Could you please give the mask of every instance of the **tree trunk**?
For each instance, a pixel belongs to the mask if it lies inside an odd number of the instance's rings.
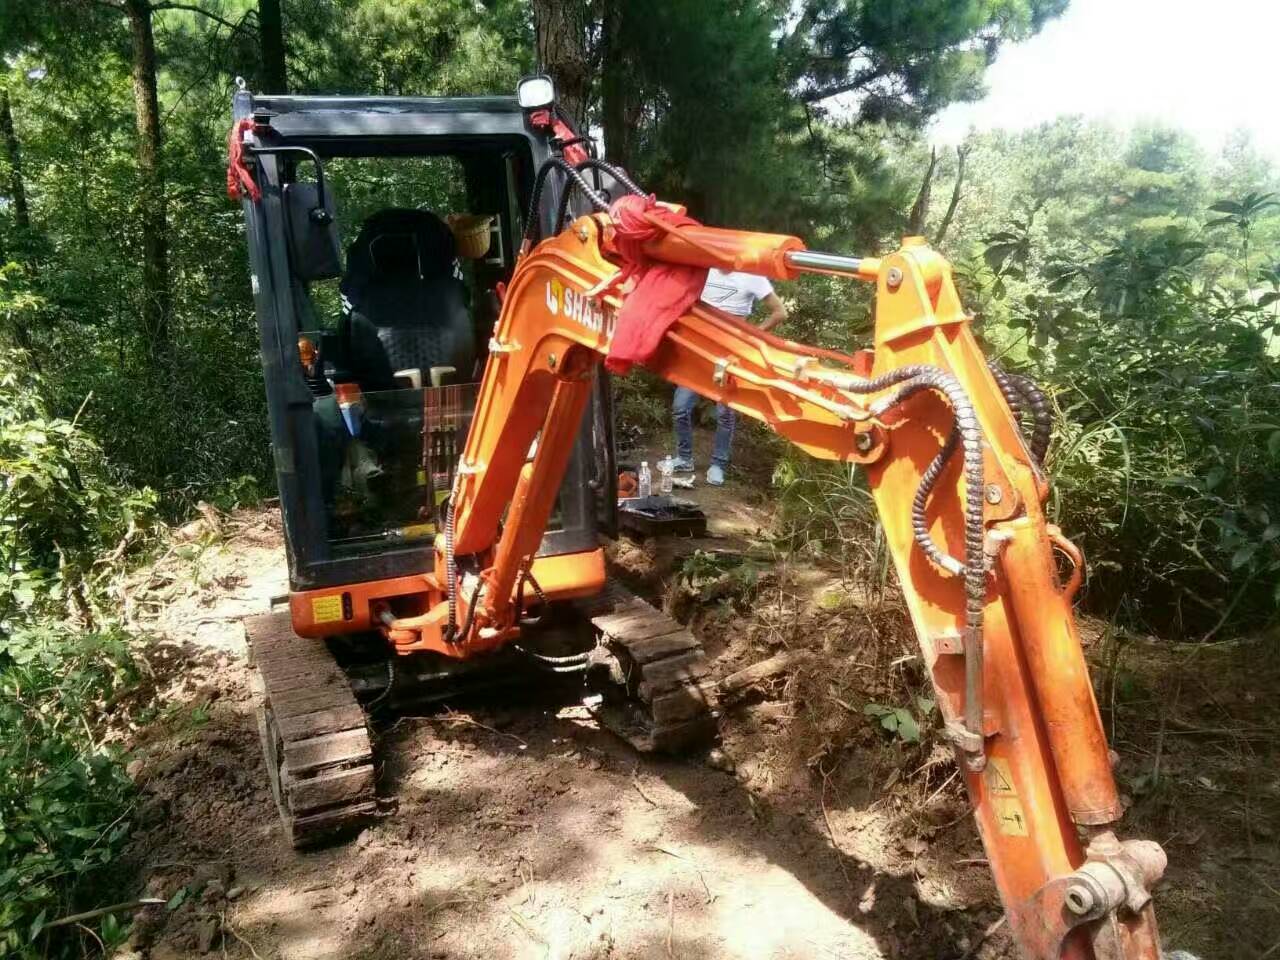
[[[20,146],[15,129],[9,93],[6,88],[0,87],[0,132],[3,136],[5,144],[5,152],[9,175],[9,194],[17,225],[24,230],[30,229],[30,217],[23,176]]]
[[[931,157],[915,202],[910,212],[906,228],[906,236],[917,236],[922,234],[929,207],[932,180],[938,160],[937,151],[934,147],[931,151]]]
[[[0,136],[3,136],[9,181],[8,188],[15,221],[20,230],[17,246],[24,247],[27,241],[22,235],[30,230],[31,224],[23,174],[20,145],[15,128],[8,89],[0,87]],[[29,361],[36,373],[42,373],[41,366],[35,352],[34,344],[19,311],[12,315],[14,341],[26,353]],[[26,266],[30,275],[37,276],[38,268],[35,260],[30,260]],[[7,259],[6,253],[0,249],[0,263]]]
[[[941,246],[945,239],[962,195],[966,159],[970,148],[963,146],[957,146],[957,169],[956,178],[949,205],[939,226],[935,242],[935,246]]]
[[[602,113],[601,117],[605,148],[608,159],[625,168],[630,168],[634,143],[635,103],[635,75],[629,68],[622,38],[624,31],[624,8],[627,0],[606,0],[603,7],[601,89]]]
[[[558,105],[579,132],[586,134],[587,111],[591,82],[591,73],[587,48],[587,19],[584,0],[533,0],[538,63],[552,78],[556,87]]]
[[[263,71],[261,80],[267,93],[287,93],[286,52],[283,28],[282,11],[282,0],[259,0],[258,11],[261,53],[263,64]]]
[[[137,154],[140,192],[139,203],[143,250],[143,293],[142,316],[144,332],[150,339],[153,355],[165,355],[169,352],[171,302],[165,185],[161,151],[161,136],[157,89],[157,66],[150,0],[124,0],[124,10],[130,26],[132,43],[132,71],[138,139]]]

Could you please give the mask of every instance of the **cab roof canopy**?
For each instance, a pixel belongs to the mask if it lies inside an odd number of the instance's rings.
[[[515,96],[469,97],[374,97],[257,95],[242,90],[235,95],[233,111],[236,119],[251,115],[268,124],[280,143],[309,147],[321,156],[453,153],[499,147],[516,137],[526,138],[532,134]]]

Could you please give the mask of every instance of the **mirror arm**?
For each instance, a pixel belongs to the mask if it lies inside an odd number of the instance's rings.
[[[256,155],[262,154],[266,155],[299,154],[312,162],[316,171],[317,197],[319,206],[311,211],[311,217],[322,222],[327,222],[328,214],[325,183],[323,166],[320,159],[315,152],[308,148],[300,146],[275,146],[273,147],[257,147],[247,148],[246,152]]]

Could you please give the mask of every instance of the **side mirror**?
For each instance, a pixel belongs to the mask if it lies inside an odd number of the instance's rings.
[[[517,86],[517,97],[519,105],[523,110],[529,111],[548,108],[554,103],[555,97],[554,85],[550,77],[545,75],[537,75],[521,79]]]
[[[307,282],[341,276],[343,270],[341,249],[332,202],[332,197],[323,190],[323,184],[318,181],[287,183],[283,191],[287,241],[292,271],[297,278]]]
[[[318,156],[308,148],[292,146],[254,148],[254,154],[291,154],[300,155],[311,161],[315,168],[316,178],[314,182],[293,182],[285,184],[282,191],[287,244],[293,274],[298,280],[309,281],[340,277],[343,271],[340,241],[338,235],[332,196],[326,189],[323,167]]]

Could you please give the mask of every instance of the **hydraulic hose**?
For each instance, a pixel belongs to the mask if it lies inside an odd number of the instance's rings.
[[[602,171],[620,183],[632,194],[639,196],[646,196],[643,190],[621,169],[605,161],[594,158],[589,158],[576,165],[574,169],[581,172],[591,169]],[[562,228],[566,221],[569,205],[576,183],[570,182],[566,187],[562,195],[556,221],[557,228]]]
[[[983,720],[983,623],[986,594],[986,566],[983,548],[983,519],[985,484],[980,425],[968,394],[954,376],[939,368],[926,365],[908,365],[871,380],[842,381],[840,387],[853,393],[874,393],[899,383],[899,388],[869,407],[877,416],[927,388],[943,393],[951,408],[954,420],[948,439],[923,474],[911,507],[913,538],[930,559],[948,571],[963,575],[965,588],[965,686],[964,725],[968,734],[962,748],[971,758],[971,768],[980,769]],[[964,519],[965,545],[963,564],[941,550],[929,534],[925,509],[931,492],[957,445],[963,448],[965,491]]]
[[[594,169],[605,173],[623,185],[631,193],[636,195],[645,196],[646,192],[621,168],[605,160],[594,158],[589,158],[577,165],[576,169],[580,171],[588,169]]]
[[[456,612],[457,606],[456,564],[454,552],[454,507],[457,490],[455,483],[455,489],[451,492],[446,511],[444,538],[446,566],[446,589],[448,606],[447,623],[444,633],[445,642],[452,644],[456,641]]]
[[[522,626],[532,627],[538,625],[541,621],[549,602],[547,597],[527,566],[525,566],[521,573],[517,586],[516,607],[516,621]],[[524,589],[526,582],[532,587],[539,602],[543,608],[543,612],[534,618],[524,618]]]
[[[929,534],[926,513],[927,504],[933,489],[960,441],[960,433],[954,427],[948,435],[943,447],[925,470],[912,502],[912,526],[914,539],[934,562],[956,574],[962,574],[965,567],[952,557],[939,550]]]
[[[1021,429],[1022,418],[1024,412],[1021,395],[1014,386],[1007,373],[993,360],[989,359],[987,365],[1012,412],[1015,420]]]
[[[590,185],[579,171],[562,158],[553,156],[544,161],[537,173],[526,218],[524,242],[528,244],[536,243],[541,237],[541,223],[538,215],[547,177],[552,169],[559,169],[569,178],[570,185],[566,186],[566,192],[574,186],[583,191],[597,211],[605,212],[608,208],[608,201]]]
[[[484,588],[483,582],[476,588],[469,605],[466,619],[461,630],[457,635],[456,639],[451,642],[464,643],[471,631],[474,621],[476,610],[479,605]]]
[[[1032,454],[1037,463],[1043,464],[1050,444],[1052,432],[1052,415],[1047,396],[1036,383],[1028,378],[1015,374],[1007,374],[1008,379],[1019,392],[1030,408],[1033,421],[1033,432],[1030,446]]]
[[[1038,465],[1043,465],[1051,439],[1052,431],[1052,415],[1046,394],[1029,378],[1004,371],[994,360],[988,360],[988,366],[1021,429],[1023,413],[1029,409],[1033,423],[1032,434],[1028,441],[1030,452]]]

